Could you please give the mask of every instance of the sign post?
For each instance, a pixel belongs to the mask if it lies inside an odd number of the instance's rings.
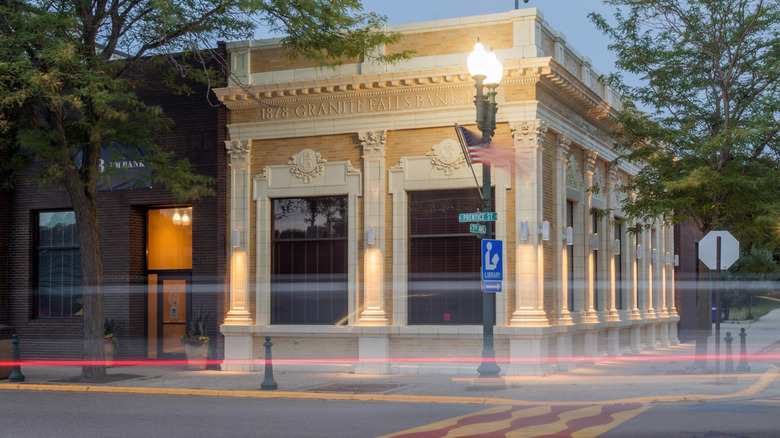
[[[739,257],[739,242],[727,231],[710,231],[699,243],[699,258],[710,270],[714,270],[716,274],[715,288],[716,296],[715,336],[716,374],[720,374],[720,340],[721,304],[721,273],[722,269],[728,269]]]

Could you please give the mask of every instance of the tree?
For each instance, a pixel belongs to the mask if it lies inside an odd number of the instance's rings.
[[[618,116],[619,129],[615,136],[619,159],[638,164],[641,169],[625,190],[637,194],[635,199],[628,197],[623,209],[630,218],[638,218],[648,223],[658,218],[674,225],[691,220],[703,235],[714,229],[729,230],[745,245],[753,242],[772,249],[780,247],[777,218],[780,214],[780,147],[777,140],[780,121],[780,4],[774,0],[603,0],[616,9],[611,21],[598,14],[590,14],[591,19],[612,41],[609,48],[617,54],[616,66],[623,72],[639,77],[639,85],[631,85],[618,73],[605,78],[622,93],[623,107]],[[707,291],[699,289],[697,349],[705,352],[710,323]]]
[[[98,228],[97,193],[101,147],[115,142],[145,146],[147,151],[143,158],[151,163],[154,182],[163,184],[180,199],[196,199],[209,193],[208,180],[195,174],[186,160],[176,160],[172,154],[155,145],[151,139],[170,123],[159,107],[145,105],[132,90],[131,72],[151,56],[195,55],[218,39],[247,39],[260,25],[285,36],[282,40],[291,57],[306,57],[324,63],[337,63],[346,58],[371,57],[380,61],[392,61],[406,57],[406,52],[387,56],[372,54],[375,47],[398,40],[398,35],[376,31],[385,18],[372,13],[363,13],[360,0],[184,0],[106,0],[86,1],[3,0],[0,5],[0,146],[20,151],[14,157],[24,157],[42,163],[41,181],[61,183],[68,193],[75,213],[79,237],[83,291],[85,364],[82,371],[83,378],[103,378],[106,368],[101,364],[103,353],[103,318],[102,266]],[[205,79],[204,71],[190,70],[192,74]]]
[[[760,0],[603,0],[607,4],[617,7],[613,25],[597,13],[589,15],[595,24],[613,40],[609,47],[617,54],[616,67],[640,78],[638,85],[629,85],[619,73],[606,78],[621,91],[623,98],[616,148],[623,153],[619,159],[641,164],[641,171],[625,189],[639,195],[622,207],[631,217],[650,219],[661,217],[674,224],[693,220],[702,234],[714,229],[729,229],[743,243],[754,242],[773,247],[780,245],[777,217],[780,212],[780,44],[780,2]]]
[[[729,312],[731,307],[747,307],[747,318],[752,320],[752,305],[754,296],[764,294],[771,290],[772,285],[780,278],[780,266],[774,258],[772,251],[753,246],[741,251],[740,258],[724,274],[724,278],[729,286],[724,291],[722,298],[724,305],[724,313],[725,319],[729,319]]]

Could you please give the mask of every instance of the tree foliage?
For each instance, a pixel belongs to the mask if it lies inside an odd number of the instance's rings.
[[[264,26],[284,35],[281,41],[292,57],[307,57],[323,63],[336,63],[345,58],[365,57],[382,61],[402,60],[408,53],[384,56],[374,50],[377,46],[397,40],[397,36],[377,31],[384,18],[372,13],[363,13],[360,0],[129,0],[61,1],[39,0],[0,0],[0,145],[20,152],[13,155],[14,165],[21,164],[23,159],[36,160],[44,166],[40,181],[59,183],[66,188],[74,209],[78,228],[84,290],[92,291],[84,296],[84,340],[86,359],[97,362],[102,360],[103,293],[97,200],[101,146],[115,142],[145,146],[155,182],[164,184],[178,198],[194,199],[209,193],[208,179],[195,174],[188,162],[157,146],[153,139],[168,128],[170,121],[159,107],[144,104],[133,91],[132,73],[140,64],[176,53],[198,55],[216,41],[251,38],[256,28]],[[83,371],[84,377],[103,377],[106,369],[99,365],[86,365]],[[204,80],[210,79],[206,71],[180,69]]]
[[[592,13],[589,18],[613,40],[609,48],[617,54],[616,66],[623,72],[639,78],[638,85],[631,85],[619,72],[606,79],[623,93],[623,107],[619,115],[620,128],[616,135],[620,159],[640,165],[641,171],[624,190],[638,194],[634,201],[629,197],[623,208],[631,217],[645,219],[661,217],[674,224],[692,220],[703,234],[714,229],[729,229],[742,243],[755,242],[767,246],[780,247],[780,147],[778,142],[780,121],[780,2],[768,0],[603,0],[615,8],[614,16],[610,19]]]

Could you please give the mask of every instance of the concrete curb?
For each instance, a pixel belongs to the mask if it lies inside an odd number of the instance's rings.
[[[343,394],[277,391],[240,391],[170,388],[124,387],[71,385],[21,384],[0,384],[0,390],[37,391],[105,393],[128,394],[147,394],[189,396],[222,397],[268,399],[299,399],[322,400],[400,402],[492,405],[511,405],[515,406],[542,405],[556,406],[569,405],[594,405],[672,403],[700,401],[746,397],[764,390],[776,379],[780,368],[772,365],[766,372],[759,376],[756,382],[746,389],[729,394],[713,395],[692,394],[688,395],[636,397],[612,400],[551,402],[519,400],[501,398],[481,397],[429,396],[386,394]]]

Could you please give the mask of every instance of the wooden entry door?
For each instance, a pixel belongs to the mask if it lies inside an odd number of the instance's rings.
[[[158,358],[169,358],[184,355],[184,346],[181,342],[181,336],[185,334],[187,326],[187,317],[191,310],[192,273],[157,273],[156,312],[156,331],[157,337],[156,354]]]

